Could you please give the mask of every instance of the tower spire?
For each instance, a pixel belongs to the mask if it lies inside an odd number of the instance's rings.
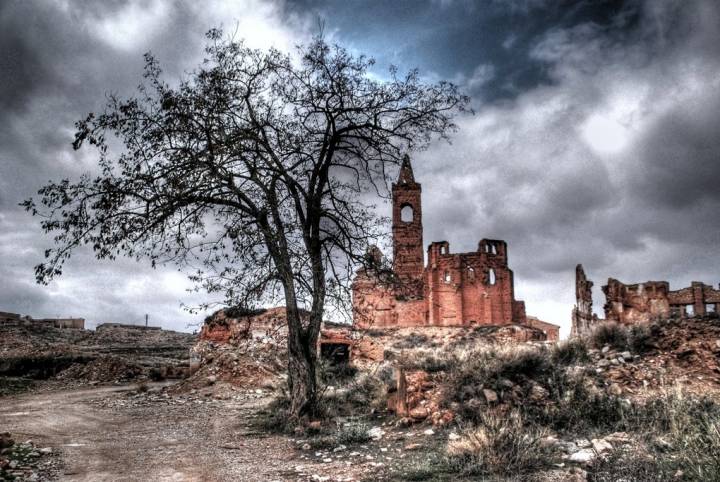
[[[410,185],[415,183],[413,171],[409,155],[405,154],[402,162],[398,178],[397,185]]]

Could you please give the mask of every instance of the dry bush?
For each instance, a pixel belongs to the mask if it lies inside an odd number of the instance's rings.
[[[626,328],[618,323],[612,322],[607,322],[599,325],[594,328],[589,338],[591,345],[595,348],[600,349],[607,345],[617,350],[624,350],[628,348],[628,337]]]
[[[330,391],[323,392],[318,403],[318,410],[317,417],[329,420],[338,417],[364,415],[385,405],[386,385],[377,375],[362,372],[346,386]]]
[[[629,349],[636,353],[643,353],[654,347],[653,340],[656,339],[659,334],[658,325],[654,324],[650,325],[643,324],[639,325],[634,325],[630,327],[627,333]]]
[[[503,390],[503,383],[509,381],[529,389],[529,382],[537,380],[544,382],[550,377],[554,376],[552,372],[557,371],[557,367],[551,363],[548,351],[544,349],[522,348],[514,346],[477,351],[467,351],[459,353],[452,363],[452,369],[448,371],[446,385],[444,393],[444,401],[447,406],[456,403],[460,406],[458,414],[464,419],[476,423],[480,414],[472,401],[483,400],[483,388]]]
[[[551,361],[556,364],[567,365],[586,363],[590,361],[591,359],[588,352],[587,342],[581,338],[572,338],[572,339],[561,341],[552,349],[551,357]]]
[[[398,349],[409,349],[421,347],[427,345],[429,341],[427,335],[420,333],[412,333],[393,343],[393,348]]]
[[[501,416],[483,414],[478,427],[465,431],[459,440],[450,442],[448,446],[448,465],[463,475],[516,475],[528,473],[547,467],[552,463],[553,455],[551,450],[542,446],[541,439],[549,434],[545,429],[528,427],[519,411],[513,411],[509,414]]]
[[[398,363],[407,370],[422,370],[431,373],[450,370],[454,365],[454,359],[453,355],[445,350],[435,349],[425,349],[421,350],[404,351],[398,358]]]

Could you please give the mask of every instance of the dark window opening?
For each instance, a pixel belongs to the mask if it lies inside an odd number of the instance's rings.
[[[335,364],[347,364],[350,360],[350,347],[348,344],[338,343],[323,343],[321,346],[321,356],[322,358],[330,361]]]

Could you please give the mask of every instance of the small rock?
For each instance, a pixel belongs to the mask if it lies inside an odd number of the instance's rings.
[[[301,449],[304,450],[309,450],[311,449],[311,445],[308,443],[306,443],[302,445]]]
[[[429,413],[427,408],[421,407],[416,407],[412,409],[408,413],[411,418],[412,418],[416,420],[422,420],[428,417]]]
[[[625,351],[621,353],[620,356],[626,360],[630,360],[633,358],[631,353],[629,351]]]
[[[0,449],[6,448],[10,447],[14,445],[14,441],[11,437],[10,433],[6,432],[4,433],[0,433]]]
[[[368,430],[367,434],[370,438],[374,440],[381,440],[385,432],[379,427],[374,427],[369,430]]]
[[[515,385],[511,380],[504,378],[499,380],[499,385],[503,387],[508,389],[512,389]]]
[[[435,433],[433,429],[428,429],[423,432],[424,435],[429,436],[434,435]]]
[[[602,348],[601,353],[605,354],[609,352],[610,350],[610,346],[608,345],[606,345]]]
[[[492,390],[488,389],[483,389],[483,394],[485,398],[488,403],[497,403],[498,401],[498,396],[496,392]]]
[[[460,439],[461,438],[457,433],[453,432],[452,432],[448,435],[448,439],[451,441],[455,441]]]
[[[608,389],[608,393],[615,396],[620,396],[622,393],[622,388],[616,383],[614,383],[610,385]]]
[[[541,439],[540,442],[541,447],[546,448],[551,448],[556,446],[560,443],[559,442],[557,438],[553,436],[548,436]]]
[[[413,443],[405,446],[404,449],[409,451],[416,450],[420,449],[422,446],[422,444],[418,443]]]
[[[593,448],[598,454],[602,454],[606,452],[611,451],[613,447],[609,442],[604,439],[592,439],[591,443],[592,443]]]
[[[312,430],[320,430],[321,428],[321,421],[312,421],[308,423],[308,428]]]
[[[588,463],[595,459],[596,455],[594,451],[590,449],[583,449],[570,455],[569,460],[573,462],[582,463]]]
[[[582,438],[578,439],[577,438],[574,442],[579,448],[583,449],[591,447],[592,444],[589,440]]]
[[[215,375],[211,375],[207,377],[207,381],[209,384],[213,384],[217,382],[217,376]]]
[[[537,384],[533,384],[530,391],[530,399],[534,401],[543,401],[548,397],[549,393],[546,389],[541,386]]]

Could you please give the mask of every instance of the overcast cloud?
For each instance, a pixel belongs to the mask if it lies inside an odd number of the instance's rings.
[[[140,322],[146,312],[156,324],[180,330],[200,317],[183,313],[179,303],[196,304],[205,297],[186,293],[186,278],[171,267],[154,270],[133,261],[99,262],[81,252],[66,267],[64,275],[46,287],[35,285],[33,271],[50,241],[17,205],[50,179],[73,177],[93,167],[92,152],[72,152],[73,123],[90,111],[101,109],[106,92],[131,93],[140,80],[143,52],[153,50],[170,78],[178,78],[200,60],[205,30],[221,24],[258,48],[272,45],[287,50],[316,32],[319,16],[332,40],[378,58],[378,74],[392,62],[403,68],[419,67],[427,78],[459,81],[472,95],[477,115],[459,119],[460,128],[451,145],[440,143],[414,156],[416,178],[423,184],[425,241],[447,239],[455,252],[474,250],[482,237],[507,239],[518,299],[525,299],[528,313],[568,328],[574,293],[574,265],[581,261],[596,284],[595,305],[599,312],[604,300],[599,288],[611,275],[629,283],[661,278],[680,288],[693,280],[718,283],[720,221],[720,5],[714,1],[611,1],[563,2],[532,0],[474,2],[459,0],[420,2],[262,2],[239,2],[80,2],[6,1],[0,6],[0,309],[40,316],[83,316],[90,321]]]

